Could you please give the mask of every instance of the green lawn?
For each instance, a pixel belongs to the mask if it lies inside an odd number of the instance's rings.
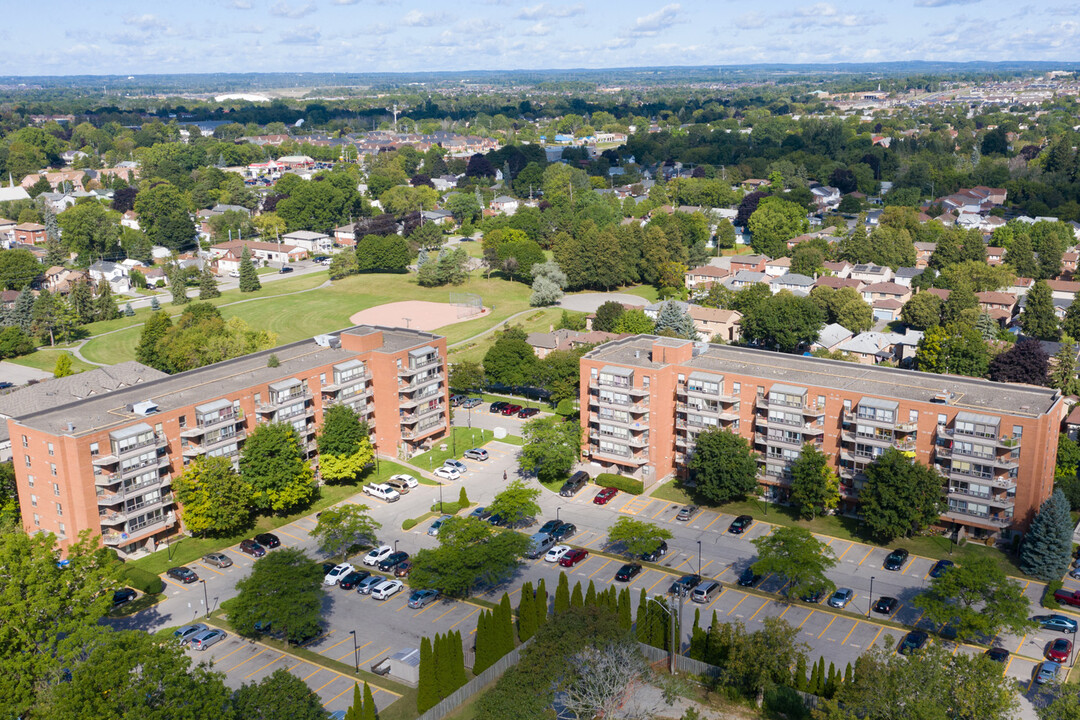
[[[234,536],[214,538],[202,538],[184,537],[171,541],[168,547],[145,557],[134,560],[132,564],[157,574],[163,573],[166,569],[194,561],[210,552],[221,550],[257,533],[271,531],[295,520],[315,513],[360,493],[362,483],[379,482],[399,473],[407,473],[408,469],[392,461],[380,460],[378,470],[372,470],[354,485],[325,485],[320,488],[319,498],[309,507],[288,516],[259,516],[252,527]]]
[[[477,428],[459,427],[454,427],[452,436],[440,441],[435,448],[427,452],[414,455],[409,462],[418,468],[430,470],[441,466],[445,460],[452,458],[461,458],[466,450],[476,447],[481,447],[494,439],[492,431]],[[520,446],[523,442],[521,437],[509,435],[499,441],[509,444]],[[446,450],[440,449],[443,444],[447,446]],[[459,408],[456,412],[461,412]]]
[[[563,310],[559,308],[543,308],[514,320],[510,325],[519,326],[527,333],[538,332],[547,332],[559,324]],[[450,350],[449,357],[451,362],[473,361],[481,362],[484,356],[494,343],[496,339],[496,333],[490,333],[476,340]],[[569,313],[574,316],[584,316],[584,313]]]
[[[639,296],[651,303],[655,302],[659,300],[658,290],[654,286],[648,285],[639,285],[631,287],[623,288],[615,290],[614,292],[624,293]]]
[[[935,559],[949,559],[962,564],[965,559],[981,556],[991,558],[1009,575],[1039,581],[1022,573],[1017,565],[1017,558],[995,548],[972,542],[955,545],[946,537],[931,535],[899,539],[887,545],[880,544],[867,537],[857,519],[844,516],[819,516],[812,520],[804,520],[791,508],[754,499],[734,502],[718,506],[711,505],[677,487],[676,481],[669,481],[651,493],[652,497],[683,504],[694,502],[703,507],[734,515],[748,514],[758,519],[772,524],[805,528],[818,534],[878,547],[904,547],[914,554]]]
[[[42,348],[30,354],[8,359],[13,363],[34,368],[51,373],[54,369],[58,357],[64,350],[60,348]],[[93,369],[97,366],[87,363],[72,355],[72,368],[75,373]]]

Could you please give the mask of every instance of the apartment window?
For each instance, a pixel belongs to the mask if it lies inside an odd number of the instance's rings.
[[[179,428],[183,429],[187,427],[186,422],[186,415],[182,415],[178,417],[178,424]]]
[[[732,391],[733,395],[738,396],[741,391],[741,382],[734,382],[732,387]]]
[[[680,384],[684,384],[686,379],[684,374],[683,373],[679,373],[677,377],[677,382]]]
[[[325,371],[324,373],[320,373],[319,379],[320,385],[325,385],[326,383],[326,376]]]
[[[817,397],[817,408],[822,409],[820,408],[824,408],[825,402],[825,396],[821,395],[820,395],[818,396]]]
[[[60,494],[60,486],[56,483],[52,483],[52,485],[54,496],[59,496]]]
[[[1019,438],[1022,436],[1023,429],[1022,426],[1014,425],[1012,429],[1012,433],[1014,437]]]
[[[58,527],[59,535],[63,536],[66,535],[65,525],[61,522],[62,523],[58,523]]]
[[[40,517],[37,513],[33,513],[33,521],[36,526],[40,526]]]
[[[161,435],[163,431],[163,427],[161,423],[157,423],[154,427],[154,431],[156,435]]]
[[[946,415],[942,414],[938,414],[937,418],[937,422],[938,426],[943,426],[947,425],[948,420]]]
[[[917,423],[919,414],[918,410],[909,410],[909,422],[913,423]]]
[[[650,387],[650,376],[643,376],[642,379],[642,387],[646,389]]]
[[[51,475],[56,476],[57,474],[57,469],[55,463],[50,463],[49,466]]]
[[[32,467],[31,457],[28,455],[26,456],[25,457],[25,466],[28,468]]]
[[[47,444],[47,450],[49,455],[51,456],[55,455],[53,443],[49,442]]]
[[[56,515],[59,517],[63,515],[62,503],[55,503],[56,509]]]
[[[37,507],[37,503],[38,499],[36,495],[35,494],[31,494],[30,498],[32,507]]]
[[[90,444],[90,453],[92,457],[96,457],[99,453],[99,444],[95,442]]]
[[[33,475],[28,475],[27,478],[28,486],[32,488],[33,486],[34,488],[34,483],[35,479]]]
[[[27,449],[28,445],[28,438],[26,435],[22,435],[22,447]]]

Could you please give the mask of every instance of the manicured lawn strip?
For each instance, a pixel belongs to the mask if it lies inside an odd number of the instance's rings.
[[[54,369],[57,359],[65,350],[61,348],[43,348],[26,355],[8,359],[13,363],[51,373]],[[97,366],[87,363],[72,355],[72,370],[76,373],[93,369]]]
[[[756,500],[744,500],[717,506],[702,502],[700,498],[692,498],[687,492],[676,486],[674,481],[669,481],[651,493],[651,497],[684,504],[696,503],[704,508],[733,515],[749,514],[758,520],[778,525],[804,528],[818,534],[882,548],[904,547],[913,554],[934,559],[949,559],[961,565],[967,559],[983,556],[991,559],[998,564],[1007,575],[1040,582],[1035,578],[1023,574],[1018,567],[1016,558],[995,548],[972,542],[955,545],[946,537],[934,535],[899,538],[887,545],[882,545],[862,536],[858,519],[842,516],[820,516],[810,521],[799,518],[792,508]]]
[[[520,326],[526,333],[539,332],[547,332],[554,326],[558,325],[563,311],[559,308],[541,308],[532,313],[519,317],[512,321],[510,325],[516,327]],[[490,333],[471,342],[450,350],[449,359],[453,362],[473,361],[480,362],[496,340],[496,333]],[[584,315],[584,313],[570,313],[574,315]]]
[[[409,461],[412,465],[430,471],[443,465],[445,460],[453,458],[461,459],[467,449],[481,447],[494,439],[492,430],[456,426],[452,428],[453,435],[438,442],[433,450],[415,455]],[[498,441],[520,446],[524,441],[519,437],[509,435]],[[446,450],[440,449],[443,444],[447,446]],[[455,444],[455,438],[457,453],[454,452]]]
[[[309,507],[288,516],[259,516],[252,528],[231,537],[203,538],[184,537],[170,542],[169,546],[150,555],[130,562],[156,574],[160,574],[169,568],[192,562],[211,552],[220,551],[260,532],[268,532],[301,518],[311,515],[356,495],[358,504],[369,504],[361,493],[362,484],[370,482],[380,482],[395,474],[407,472],[407,468],[388,460],[380,460],[378,471],[373,470],[354,485],[325,485],[320,487],[320,498]]]
[[[613,290],[613,292],[624,293],[639,296],[651,303],[659,300],[658,290],[654,286],[648,285],[640,285],[636,286]]]

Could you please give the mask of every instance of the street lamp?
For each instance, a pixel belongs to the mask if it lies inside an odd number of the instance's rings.
[[[702,544],[701,540],[697,540],[698,550],[698,574],[700,575],[702,568],[701,548]]]
[[[204,617],[208,617],[209,613],[209,608],[206,581],[203,579],[198,580],[202,585],[204,593],[204,599],[205,613]]]
[[[679,626],[683,601],[683,597],[680,593],[679,598],[679,608],[676,615],[675,609],[665,604],[660,596],[653,596],[647,600],[654,602],[668,615],[671,628],[670,651],[670,673],[673,675],[677,674],[676,665],[676,657],[679,647],[679,642],[676,634],[680,632]],[[673,604],[675,598],[671,597],[668,602]]]
[[[871,576],[870,581],[870,590],[868,600],[868,608],[867,615],[868,619],[871,616],[872,604],[873,586],[874,576]]]
[[[561,506],[558,506],[556,510],[556,519],[558,522],[559,518],[559,513],[561,509]]]
[[[398,541],[396,538],[394,541],[394,548],[395,554],[397,551]]]
[[[1073,639],[1071,651],[1070,667],[1075,666],[1076,652],[1076,640],[1077,630],[1074,629],[1072,633]]]
[[[354,669],[358,674],[358,652],[356,636],[356,630],[350,630],[350,635],[351,635],[354,647]]]
[[[443,510],[443,502],[442,485],[440,482],[439,489],[439,502],[440,514]]]

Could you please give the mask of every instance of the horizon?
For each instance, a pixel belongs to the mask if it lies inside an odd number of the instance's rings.
[[[54,8],[65,19],[54,42],[39,42],[41,12],[29,3],[10,8],[0,37],[10,50],[0,62],[0,75],[12,77],[129,76],[238,73],[411,73],[441,71],[456,73],[554,71],[771,65],[821,65],[920,62],[972,63],[1001,61],[1002,57],[1026,57],[1014,63],[1077,63],[1073,47],[1080,34],[1075,8],[1065,5],[1019,7],[1000,0],[908,0],[886,8],[870,0],[840,3],[780,0],[749,13],[730,2],[716,3],[688,0],[662,5],[636,0],[620,3],[616,12],[605,6],[568,2],[515,3],[508,0],[468,0],[449,9],[431,0],[418,0],[398,5],[379,0],[232,0],[221,4],[204,0],[178,6],[119,0],[106,8],[63,0]]]

